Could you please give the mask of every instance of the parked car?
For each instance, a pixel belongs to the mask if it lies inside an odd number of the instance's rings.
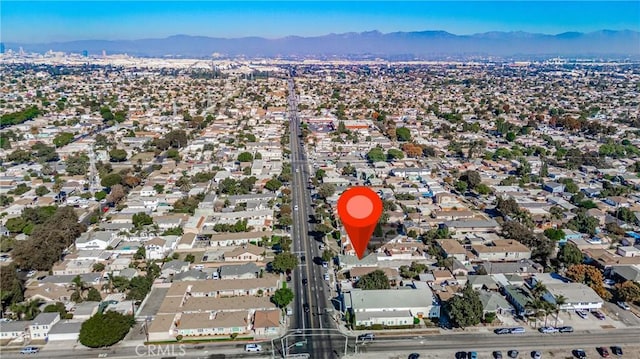
[[[510,331],[508,331],[512,334],[520,334],[525,333],[525,329],[522,327],[516,327],[514,328],[510,328]]]
[[[508,357],[514,359],[518,357],[519,353],[517,350],[509,350],[507,353]]]
[[[458,359],[467,359],[467,352],[462,351],[455,353],[455,358]]]
[[[539,351],[534,351],[531,353],[531,357],[534,359],[541,359],[542,357],[542,353]]]
[[[604,284],[611,286],[615,285],[615,281],[611,279],[605,279],[604,282]]]
[[[572,351],[572,354],[578,359],[586,359],[586,354],[584,350],[582,349],[576,349]]]
[[[373,340],[375,339],[375,335],[372,333],[366,333],[358,336],[358,340],[362,341],[369,340]]]
[[[542,333],[557,333],[558,331],[558,329],[554,327],[542,327],[538,330]]]
[[[473,351],[468,353],[468,359],[477,359],[478,355],[477,356],[477,352]]]
[[[606,347],[600,347],[595,349],[598,351],[602,358],[607,358],[611,355]]]
[[[631,309],[630,307],[626,302],[622,301],[618,301],[617,304],[619,307],[625,310],[629,310]]]
[[[606,318],[604,314],[598,311],[593,311],[592,313],[597,319],[601,320],[605,320]]]
[[[574,331],[573,327],[569,326],[565,326],[558,328],[558,330],[561,333],[572,333]]]
[[[497,328],[499,329],[495,329],[494,332],[496,334],[502,335],[503,334],[510,334],[510,332],[511,332],[509,328]]]
[[[494,359],[502,359],[502,355],[501,351],[494,351],[493,354]]]
[[[32,346],[26,346],[28,347],[24,347],[20,352],[20,354],[35,354],[39,352],[39,348]]]
[[[623,354],[622,348],[619,346],[612,346],[611,349],[612,353],[617,356],[622,356]]]
[[[410,355],[409,353],[408,359],[416,359],[420,358],[420,354],[418,353],[411,353]]]
[[[577,310],[575,311],[577,315],[583,319],[586,319],[588,314],[587,313],[586,311],[582,310]]]
[[[245,351],[248,352],[261,352],[262,350],[262,346],[259,344],[246,344],[245,347]]]

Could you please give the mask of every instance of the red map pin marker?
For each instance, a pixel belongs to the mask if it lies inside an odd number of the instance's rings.
[[[337,205],[338,214],[345,228],[349,238],[360,260],[362,258],[378,221],[383,211],[383,204],[377,193],[367,187],[360,186],[353,187],[344,191],[338,200]]]

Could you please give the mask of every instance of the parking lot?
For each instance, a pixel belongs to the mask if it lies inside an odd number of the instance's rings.
[[[621,328],[633,326],[640,326],[640,319],[630,311],[626,311],[620,308],[616,304],[610,303],[605,303],[604,307],[599,311],[606,316],[602,321],[591,313],[587,313],[586,318],[582,318],[576,314],[573,310],[566,312],[560,312],[557,321],[554,313],[546,317],[546,324],[544,317],[539,319],[537,325],[532,322],[528,323],[520,319],[515,318],[510,315],[498,315],[498,319],[502,322],[501,327],[509,327],[522,326],[534,330],[542,326],[571,326],[576,330],[583,330]]]

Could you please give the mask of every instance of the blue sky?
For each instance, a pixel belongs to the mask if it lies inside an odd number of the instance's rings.
[[[42,1],[14,1],[2,0],[0,6],[0,39],[5,42],[22,42],[29,43],[91,39],[125,39],[158,38],[178,34],[224,37],[258,36],[274,38],[290,35],[310,36],[345,32],[378,30],[382,32],[431,30],[442,30],[457,34],[468,34],[491,31],[524,31],[553,34],[569,31],[589,32],[603,29],[640,31],[640,1],[622,2],[598,2],[516,1],[471,2],[455,1],[438,2],[428,1],[394,2],[340,1],[286,1],[282,2],[264,1],[253,2],[245,1],[226,2],[220,1]]]

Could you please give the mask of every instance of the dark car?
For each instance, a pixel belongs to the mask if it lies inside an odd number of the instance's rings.
[[[292,279],[290,275],[287,275],[287,279],[286,277],[287,282],[291,281],[291,279]]]
[[[411,353],[410,355],[409,353],[408,359],[416,359],[420,358],[420,354],[418,353]]]
[[[518,357],[519,353],[517,350],[509,350],[507,353],[507,354],[509,358],[513,358],[514,359]]]
[[[619,346],[612,346],[611,349],[612,353],[617,356],[622,356],[623,354],[622,348]]]
[[[510,334],[510,329],[508,328],[499,328],[494,330],[494,333],[497,334],[501,335],[502,334]]]
[[[586,354],[584,350],[582,349],[576,349],[572,351],[572,353],[576,358],[581,359],[586,359]]]
[[[299,258],[301,259],[301,263],[305,263],[306,259],[306,257],[307,256],[303,255]]]
[[[306,303],[303,304],[303,309],[305,313],[308,313],[310,310],[309,305]]]
[[[573,327],[569,326],[562,326],[564,327],[559,327],[558,330],[561,333],[572,333],[574,331]]]
[[[467,352],[462,351],[455,353],[455,358],[458,359],[467,359]]]
[[[308,281],[307,278],[303,278],[302,280],[302,284],[305,285],[309,282]]]
[[[600,355],[604,358],[607,358],[611,355],[606,347],[598,347],[600,348],[596,348]]]
[[[496,359],[502,359],[502,355],[501,351],[494,351],[493,353],[493,357]]]

